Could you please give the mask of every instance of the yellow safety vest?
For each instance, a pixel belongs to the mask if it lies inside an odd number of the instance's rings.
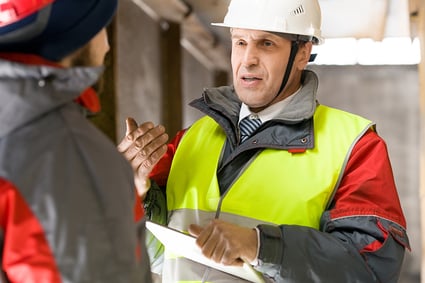
[[[352,148],[360,137],[372,126],[370,121],[358,116],[339,110],[319,105],[314,115],[315,146],[302,153],[291,153],[285,150],[265,149],[250,164],[225,194],[221,197],[216,176],[217,168],[226,137],[220,126],[211,117],[203,117],[191,126],[180,143],[174,157],[167,185],[167,203],[169,214],[169,226],[186,232],[189,224],[205,225],[215,217],[247,227],[254,227],[259,224],[294,224],[318,229],[321,217],[340,179]],[[201,279],[205,268],[200,268],[202,273],[191,272],[179,263],[179,270],[164,266],[164,274],[169,282],[196,282]],[[166,256],[166,264],[179,261],[178,257]],[[177,278],[169,278],[165,271],[173,273]],[[197,269],[193,265],[190,270]]]

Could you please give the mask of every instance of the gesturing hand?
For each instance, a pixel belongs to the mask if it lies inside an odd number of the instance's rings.
[[[148,177],[153,168],[160,159],[167,151],[167,144],[168,136],[165,132],[165,128],[161,125],[156,126],[151,122],[146,122],[138,126],[136,121],[132,118],[126,118],[126,135],[118,145],[117,148],[130,163],[135,173],[135,181],[138,192],[141,197],[144,198],[150,186],[150,182]]]

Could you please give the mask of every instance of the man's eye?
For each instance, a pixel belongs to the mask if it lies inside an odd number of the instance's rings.
[[[264,43],[265,44],[263,45],[268,47],[273,45],[273,43],[269,41],[265,41]]]

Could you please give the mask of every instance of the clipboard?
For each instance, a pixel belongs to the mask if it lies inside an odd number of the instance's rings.
[[[173,252],[191,260],[213,268],[230,274],[251,282],[258,283],[264,283],[265,281],[259,273],[253,269],[251,265],[245,262],[242,266],[226,266],[209,259],[202,254],[201,249],[196,244],[196,238],[190,235],[163,225],[158,224],[151,221],[146,221],[146,228],[168,249]]]

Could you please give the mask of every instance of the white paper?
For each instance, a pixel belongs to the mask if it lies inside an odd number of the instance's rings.
[[[259,283],[264,283],[263,279],[248,263],[244,263],[243,266],[226,266],[215,262],[205,257],[202,253],[200,249],[196,244],[196,238],[192,236],[159,224],[147,220],[146,226],[150,231],[166,248],[175,253],[189,259],[213,268],[233,275],[252,282]]]

